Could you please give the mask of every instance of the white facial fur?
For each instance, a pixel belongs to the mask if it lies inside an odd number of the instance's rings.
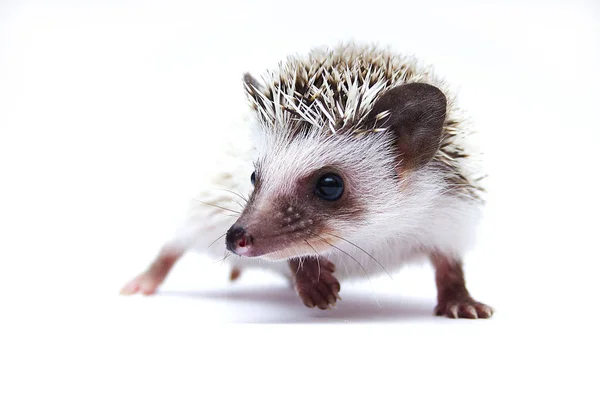
[[[469,245],[472,228],[472,220],[476,219],[478,206],[468,199],[444,194],[448,189],[439,172],[428,166],[398,177],[397,159],[388,133],[369,134],[359,138],[342,135],[326,135],[316,131],[292,139],[284,132],[268,131],[266,127],[256,126],[257,162],[260,168],[261,196],[256,199],[258,208],[268,207],[269,199],[281,195],[294,196],[295,182],[325,167],[334,166],[344,175],[346,188],[360,201],[365,211],[356,219],[345,219],[332,214],[327,227],[344,240],[329,235],[327,241],[344,251],[330,247],[326,249],[319,248],[319,254],[347,258],[346,252],[367,264],[374,262],[371,258],[346,241],[349,241],[371,253],[380,249],[397,257],[397,251],[405,258],[428,249],[442,250],[450,254],[459,254]],[[293,254],[304,256],[315,255],[310,248],[299,246]]]

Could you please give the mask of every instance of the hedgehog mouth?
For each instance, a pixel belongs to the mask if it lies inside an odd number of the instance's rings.
[[[255,239],[251,247],[242,252],[238,251],[233,251],[233,253],[243,257],[254,258],[258,258],[273,262],[286,260],[303,257],[317,256],[321,255],[332,248],[331,244],[320,241],[313,241],[306,239],[302,239],[298,241],[285,241],[285,243],[276,243],[278,238],[282,236],[270,236],[268,237]]]
[[[299,240],[287,241],[285,243],[273,244],[265,248],[261,248],[260,244],[254,249],[252,257],[256,257],[270,261],[279,261],[305,257],[315,257],[324,255],[331,252],[336,247],[335,243],[339,241],[334,237],[328,235],[317,238],[313,237]],[[268,237],[268,241],[276,238],[279,236]]]

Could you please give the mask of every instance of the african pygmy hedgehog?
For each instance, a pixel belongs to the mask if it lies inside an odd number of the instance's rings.
[[[243,82],[253,113],[252,130],[254,151],[240,151],[235,158],[245,160],[253,156],[254,169],[241,162],[228,164],[213,179],[225,190],[201,193],[191,207],[187,221],[175,237],[166,243],[149,269],[124,287],[122,293],[153,293],[180,256],[190,248],[222,254],[225,248],[238,257],[228,257],[235,278],[243,266],[258,265],[275,269],[288,275],[305,306],[327,309],[339,300],[340,280],[355,275],[367,276],[392,270],[409,261],[427,257],[435,267],[438,301],[435,314],[456,318],[489,318],[493,313],[492,308],[473,299],[466,290],[461,259],[472,244],[483,201],[478,172],[466,145],[467,130],[450,93],[441,80],[415,60],[377,47],[348,44],[330,48],[315,49],[305,56],[293,56],[265,75],[262,82],[246,73]],[[237,200],[245,202],[239,215],[229,215]],[[216,235],[225,236],[225,243],[211,243]]]

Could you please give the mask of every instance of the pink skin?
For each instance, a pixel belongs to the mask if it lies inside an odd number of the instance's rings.
[[[244,239],[241,239],[239,243],[237,245],[234,251],[235,254],[242,256],[251,257],[256,256],[253,254],[251,254],[251,246],[245,244]]]
[[[177,260],[181,257],[182,253],[171,250],[163,250],[156,259],[146,271],[136,277],[124,286],[121,290],[121,294],[126,295],[134,294],[139,292],[145,295],[150,295],[155,293],[157,288],[163,281]]]
[[[233,253],[240,256],[251,257],[256,257],[262,255],[262,254],[256,252],[252,245],[248,235],[246,234],[234,241],[234,247],[232,250]]]

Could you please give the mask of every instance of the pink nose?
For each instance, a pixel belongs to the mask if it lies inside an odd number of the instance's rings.
[[[234,253],[239,255],[243,255],[247,254],[250,250],[252,243],[252,237],[241,225],[234,224],[228,231],[226,235],[226,245],[227,249]]]

